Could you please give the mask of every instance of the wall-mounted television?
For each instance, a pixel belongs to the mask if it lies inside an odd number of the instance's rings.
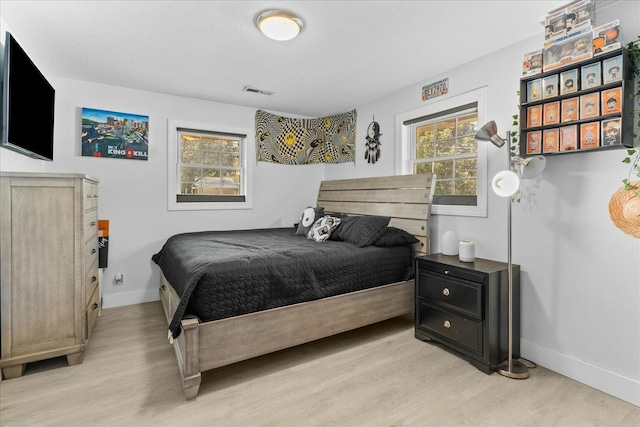
[[[53,145],[55,90],[11,34],[7,31],[5,41],[2,74],[2,133],[1,146],[34,158],[53,161]]]

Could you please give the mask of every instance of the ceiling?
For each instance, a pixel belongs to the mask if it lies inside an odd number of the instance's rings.
[[[543,34],[543,21],[547,12],[567,3],[563,1],[209,1],[25,1],[1,0],[0,16],[12,33],[45,75],[235,104],[281,112],[316,117],[343,112],[420,82],[524,39]],[[305,22],[305,29],[298,38],[288,42],[272,41],[258,32],[253,20],[259,12],[272,8],[284,8],[299,14]],[[245,86],[273,92],[271,96],[242,91]]]

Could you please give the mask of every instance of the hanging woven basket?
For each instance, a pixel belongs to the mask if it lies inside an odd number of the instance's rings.
[[[630,183],[631,189],[627,190],[623,187],[617,190],[612,196],[609,203],[609,211],[611,219],[616,226],[624,232],[637,238],[640,238],[640,198],[635,194],[640,187],[640,181],[635,181]]]

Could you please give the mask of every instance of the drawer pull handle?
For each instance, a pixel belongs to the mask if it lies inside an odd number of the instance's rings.
[[[450,294],[450,290],[448,288],[444,288],[442,291],[442,294],[445,296],[449,296]]]
[[[450,273],[450,270],[444,270],[444,274],[447,275],[451,274]]]
[[[96,281],[97,279],[97,277],[96,276],[92,276],[91,281],[92,283]]]
[[[452,326],[451,325],[450,321],[446,320],[445,319],[443,326],[448,329]]]
[[[90,224],[90,226],[95,226],[96,224],[95,220],[94,222],[93,220]]]
[[[165,285],[161,285],[160,289],[163,291],[165,291],[166,287],[165,289]]]
[[[96,310],[98,307],[98,303],[94,303],[92,306],[92,310]]]

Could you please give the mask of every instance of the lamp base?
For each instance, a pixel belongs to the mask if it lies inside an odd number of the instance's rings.
[[[509,362],[508,360],[501,363],[497,368],[497,372],[502,375],[514,379],[525,379],[529,377],[529,371],[528,367],[518,360],[514,359],[511,362],[511,366],[509,366]]]

